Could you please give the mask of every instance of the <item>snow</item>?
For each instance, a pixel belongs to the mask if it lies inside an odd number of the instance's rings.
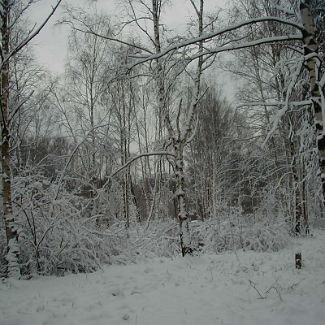
[[[117,325],[121,324],[156,325],[191,325],[244,324],[251,325],[264,324],[325,325],[325,231],[316,231],[312,237],[294,239],[287,248],[274,253],[264,253],[237,251],[216,255],[208,255],[169,259],[145,259],[137,264],[107,266],[101,271],[91,274],[68,275],[64,277],[41,277],[28,280],[7,280],[0,284],[0,325],[77,324]],[[295,254],[298,250],[302,252],[303,266],[302,270],[296,270],[294,266]]]

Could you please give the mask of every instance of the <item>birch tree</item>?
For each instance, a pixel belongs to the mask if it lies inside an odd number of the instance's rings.
[[[166,40],[162,31],[161,23],[162,1],[154,0],[150,1],[128,1],[127,4],[131,14],[131,19],[122,24],[122,29],[136,27],[147,39],[148,43],[123,38],[123,33],[110,36],[98,35],[91,26],[81,22],[79,31],[102,37],[110,42],[117,42],[124,45],[133,47],[135,51],[131,54],[132,60],[128,60],[122,73],[127,73],[136,67],[149,63],[149,70],[156,89],[156,103],[158,122],[157,133],[165,142],[166,147],[171,149],[176,157],[174,161],[175,177],[177,183],[178,215],[180,227],[182,255],[191,252],[190,236],[188,230],[188,213],[186,204],[185,191],[184,153],[187,145],[192,139],[195,129],[198,104],[204,93],[202,86],[202,73],[205,68],[204,64],[221,53],[245,49],[251,49],[255,58],[252,65],[256,76],[262,82],[259,58],[255,52],[262,48],[271,47],[273,69],[283,58],[283,52],[275,50],[277,46],[286,45],[298,53],[305,42],[305,49],[310,47],[309,40],[311,33],[302,21],[306,21],[305,7],[308,8],[309,1],[295,2],[291,5],[286,1],[282,7],[279,2],[276,10],[270,10],[266,16],[257,15],[238,22],[233,22],[228,26],[208,32],[204,30],[203,9],[204,1],[190,1],[196,14],[198,28],[196,37],[179,37],[174,39]],[[262,130],[268,139],[274,140],[275,131],[281,119],[288,111],[289,107],[305,107],[311,104],[315,107],[315,98],[322,99],[322,87],[318,87],[318,91],[307,94],[307,98],[297,98],[295,103],[292,95],[295,83],[301,75],[303,63],[307,62],[310,73],[309,84],[316,84],[316,80],[323,86],[323,78],[317,74],[311,63],[318,56],[317,48],[311,48],[306,56],[299,56],[300,67],[294,70],[290,70],[291,81],[288,87],[289,91],[283,93],[281,85],[275,90],[270,90],[265,87],[258,89],[262,102],[260,106],[265,108],[265,118],[268,119],[270,110],[267,108],[273,105],[278,108],[273,121],[267,121],[268,130]],[[177,88],[175,81],[184,71],[188,72],[195,66],[195,75],[193,79],[192,95],[189,101],[184,100],[176,101],[171,91]],[[270,102],[268,96],[272,91],[277,92],[274,102]],[[137,5],[145,9],[146,15],[140,17]],[[275,145],[272,152],[277,155],[277,149]],[[319,151],[323,150],[319,141]],[[178,63],[179,72],[175,68]]]
[[[300,161],[305,158],[299,150],[301,147],[299,143],[300,139],[298,133],[303,117],[308,115],[308,109],[305,115],[303,110],[297,110],[289,104],[286,113],[282,115],[275,130],[270,134],[277,112],[281,111],[281,103],[302,100],[301,82],[296,76],[302,72],[302,64],[299,58],[300,54],[295,51],[292,44],[271,44],[239,50],[234,53],[235,60],[229,69],[244,80],[239,93],[240,109],[245,111],[250,121],[250,128],[257,135],[254,144],[261,150],[255,159],[261,159],[261,155],[264,155],[264,170],[253,183],[260,188],[262,183],[267,183],[261,187],[266,190],[265,198],[261,198],[265,206],[269,206],[266,201],[276,199],[271,215],[283,215],[286,220],[290,220],[293,228],[296,219],[301,219],[305,200],[302,200],[302,189],[305,182]],[[282,11],[267,0],[253,2],[247,1],[235,2],[234,12],[240,13],[249,19],[266,15],[280,16]],[[290,33],[290,26],[281,25],[273,22],[267,22],[258,29],[247,25],[250,40],[259,35],[270,37],[275,34],[281,34]],[[274,104],[269,106],[270,101]],[[267,137],[268,140],[262,145]]]
[[[10,136],[11,138],[10,125],[11,121],[16,112],[21,107],[10,107],[10,79],[11,75],[10,68],[10,60],[26,46],[32,39],[36,37],[57,9],[62,0],[58,0],[48,17],[41,23],[39,27],[29,30],[25,35],[21,35],[19,42],[13,46],[11,37],[13,29],[18,25],[20,19],[28,8],[32,5],[34,1],[18,1],[2,0],[0,4],[1,26],[1,50],[0,54],[1,60],[0,64],[1,84],[0,90],[1,100],[1,117],[0,121],[1,127],[1,153],[3,200],[3,213],[7,242],[7,253],[6,257],[8,270],[7,271],[8,277],[19,277],[20,272],[19,263],[19,256],[20,252],[19,245],[19,230],[13,213],[12,200],[12,186],[11,157]]]
[[[251,131],[243,125],[244,115],[234,111],[224,98],[221,97],[221,92],[214,89],[209,89],[199,104],[198,121],[197,131],[192,141],[189,145],[189,153],[187,159],[188,168],[192,179],[189,194],[192,209],[203,219],[210,217],[215,218],[228,206],[236,204],[241,194],[239,181],[243,181],[242,167],[245,163],[243,153],[249,145],[248,135]],[[244,129],[248,134],[241,134],[240,129]]]
[[[279,6],[284,14],[283,16],[277,16],[255,17],[229,26],[210,33],[204,33],[201,37],[190,38],[180,42],[177,42],[163,49],[158,53],[150,55],[138,55],[138,60],[137,65],[150,61],[159,59],[168,55],[180,53],[186,49],[191,53],[196,47],[192,45],[198,44],[203,41],[210,40],[209,45],[205,47],[202,52],[189,54],[187,59],[192,60],[211,55],[216,55],[220,53],[255,47],[265,44],[273,45],[278,43],[282,44],[288,42],[295,45],[298,50],[303,45],[305,56],[301,59],[307,63],[309,71],[309,77],[310,93],[306,100],[300,100],[292,105],[301,106],[312,104],[316,117],[315,129],[318,129],[318,150],[320,154],[320,169],[322,169],[322,129],[321,116],[324,110],[323,95],[324,78],[321,74],[322,69],[320,68],[322,61],[319,56],[319,38],[316,36],[319,35],[315,23],[316,17],[313,17],[310,9],[311,1],[299,1],[292,4],[285,2],[283,6]],[[235,32],[247,26],[256,26],[256,28],[268,22],[271,22],[290,27],[290,33],[282,34],[271,34],[266,37],[257,34],[255,38],[251,40],[246,37],[237,37]],[[272,128],[269,133],[272,134],[278,124],[279,119],[288,110],[288,99],[283,102],[278,103],[281,107],[275,119]],[[294,73],[300,76],[301,68]],[[318,15],[317,20],[322,19]],[[321,178],[323,183],[324,177]]]
[[[103,138],[102,134],[106,134],[109,127],[111,112],[104,98],[105,91],[107,87],[105,80],[110,68],[108,61],[110,54],[106,43],[95,35],[78,33],[72,29],[70,40],[69,63],[66,70],[66,89],[65,104],[71,109],[69,113],[61,102],[61,110],[65,117],[68,130],[75,144],[86,134],[90,134],[87,139],[78,149],[78,156],[79,166],[73,171],[77,174],[81,173],[84,178],[82,187],[83,193],[88,195],[89,202],[85,208],[85,212],[90,218],[95,212],[95,207],[96,203],[93,199],[96,191],[96,183],[100,181],[103,176],[103,171],[111,167],[104,164],[108,161],[110,150],[106,155],[101,149],[109,139]],[[106,25],[103,24],[104,17],[97,17],[91,18],[87,17],[87,20],[91,21],[97,30],[101,30],[103,34],[108,33]]]
[[[320,159],[319,161],[321,181],[322,180],[323,206],[325,202],[325,135],[324,131],[325,101],[324,91],[323,91],[325,83],[325,74],[322,75],[322,65],[324,61],[321,58],[319,53],[320,43],[319,44],[321,32],[320,28],[321,24],[316,25],[316,18],[312,14],[311,1],[306,0],[300,3],[300,11],[302,22],[304,26],[303,37],[303,41],[304,57],[306,61],[306,65],[308,70],[310,91],[310,97],[314,114],[314,121],[317,139],[317,145]]]

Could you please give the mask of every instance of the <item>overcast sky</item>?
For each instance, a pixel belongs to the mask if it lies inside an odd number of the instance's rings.
[[[65,59],[67,52],[67,40],[70,29],[66,26],[58,25],[57,22],[62,16],[64,5],[83,7],[86,10],[90,10],[93,0],[63,0],[62,6],[37,38],[33,41],[34,51],[39,62],[50,71],[59,73],[63,71]],[[163,15],[164,22],[172,29],[179,30],[183,29],[188,18],[193,12],[188,4],[190,0],[170,0],[171,5],[167,8]],[[51,10],[51,6],[57,1],[53,0],[40,0],[39,3],[35,4],[29,14],[31,23],[41,22]],[[109,15],[122,17],[123,13],[123,0],[97,0],[96,4],[99,9]],[[205,0],[206,7],[211,10],[223,7],[226,0]]]
[[[56,22],[62,17],[65,5],[74,6],[78,6],[90,11],[93,4],[94,0],[63,0],[62,5],[41,33],[37,36],[33,42],[35,54],[38,62],[45,68],[56,74],[63,73],[67,52],[67,44],[69,32],[69,27],[65,25],[61,25]],[[190,16],[193,16],[193,9],[189,4],[189,0],[170,0],[170,4],[163,14],[163,22],[170,28],[180,32],[185,29]],[[236,82],[231,80],[235,77],[225,72],[212,70],[210,74],[219,84],[223,86],[224,93],[230,101],[234,101],[234,95],[236,91]],[[51,9],[51,6],[55,4],[57,0],[40,0],[36,5],[35,3],[29,13],[30,24],[39,23],[47,16]],[[98,10],[103,12],[110,16],[117,17],[123,17],[123,0],[95,0]],[[229,0],[205,0],[205,7],[207,12],[215,12],[229,4]]]

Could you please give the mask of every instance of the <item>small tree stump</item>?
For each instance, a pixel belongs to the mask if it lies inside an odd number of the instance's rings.
[[[302,256],[301,252],[297,253],[295,255],[295,265],[296,269],[301,269],[302,267]]]

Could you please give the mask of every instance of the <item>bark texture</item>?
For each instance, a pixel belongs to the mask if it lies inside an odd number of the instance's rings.
[[[181,251],[183,256],[192,252],[188,219],[188,215],[186,207],[185,192],[184,161],[183,155],[184,151],[185,138],[183,138],[178,125],[177,135],[173,128],[168,109],[166,106],[166,92],[164,80],[164,70],[158,59],[157,61],[157,69],[156,80],[158,88],[158,133],[160,139],[162,136],[162,123],[164,122],[167,129],[168,135],[173,147],[175,154],[175,166],[176,190],[175,194],[178,204],[178,213],[177,213],[179,224],[179,231]],[[155,53],[161,53],[160,32],[159,28],[160,24],[161,0],[152,0],[152,7],[154,30],[154,37]],[[194,119],[191,116],[189,124]]]
[[[3,203],[3,214],[6,233],[7,245],[7,253],[6,257],[7,263],[7,273],[8,277],[13,277],[17,278],[20,276],[19,259],[20,252],[18,240],[18,228],[14,218],[12,204],[12,186],[11,181],[12,175],[11,171],[10,144],[9,115],[9,63],[7,59],[6,61],[2,62],[1,73],[1,138],[1,159],[2,171]],[[7,0],[2,1],[1,23],[2,51],[2,61],[9,55],[10,47],[10,13],[11,1]]]
[[[300,7],[301,18],[305,29],[303,32],[304,54],[309,76],[310,96],[313,104],[314,116],[314,122],[316,130],[317,141],[317,145],[319,153],[319,162],[323,196],[323,205],[325,202],[325,145],[324,122],[324,97],[319,83],[320,79],[321,64],[322,62],[319,56],[319,45],[317,41],[317,34],[318,32],[316,27],[314,18],[311,11],[311,0],[306,0],[301,2]]]

